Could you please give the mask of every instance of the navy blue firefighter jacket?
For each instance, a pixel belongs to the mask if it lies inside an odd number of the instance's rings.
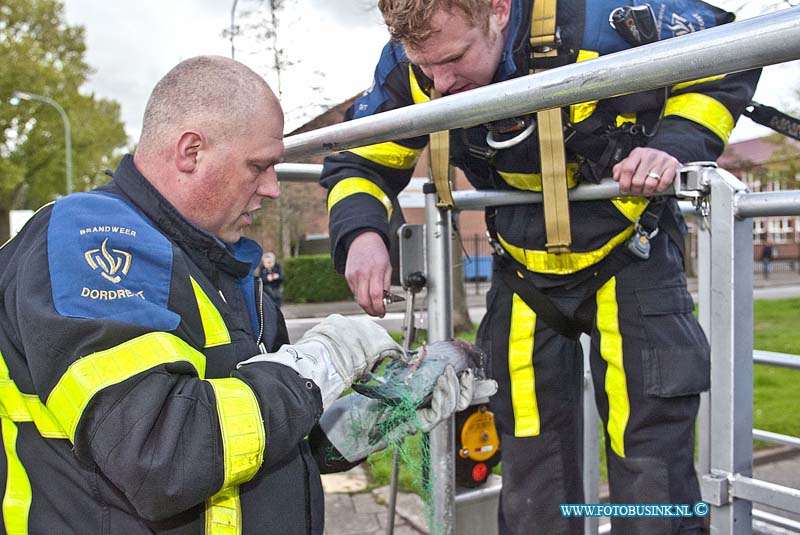
[[[625,142],[619,160],[637,145],[663,150],[684,163],[714,160],[721,154],[737,119],[753,95],[760,71],[756,70],[686,82],[643,93],[570,106],[562,111],[570,130],[579,133],[566,142],[568,187],[610,176],[614,161],[601,166],[607,139],[614,137]],[[414,166],[428,141],[428,135],[351,149],[327,157],[320,182],[327,188],[332,252],[336,268],[343,272],[349,245],[360,232],[376,231],[389,243],[389,224],[394,200],[409,182]],[[512,257],[538,279],[562,280],[583,275],[633,233],[635,220],[645,211],[648,201],[637,196],[571,204],[572,251],[564,254],[547,253],[543,204],[496,207],[494,222],[498,241]],[[558,0],[557,21],[562,42],[557,60],[544,65],[529,65],[529,43],[532,0],[512,0],[508,37],[494,80],[498,82],[529,74],[531,67],[552,68],[631,48],[609,24],[609,13],[622,3],[610,0]],[[450,163],[462,169],[475,189],[541,191],[540,159],[536,132],[519,145],[495,151],[485,141],[490,124],[450,131]],[[383,48],[371,87],[360,96],[345,116],[349,120],[428,101],[432,82],[409,60],[399,43],[390,42]],[[653,9],[661,41],[732,21],[733,15],[697,0],[662,0],[648,2]]]

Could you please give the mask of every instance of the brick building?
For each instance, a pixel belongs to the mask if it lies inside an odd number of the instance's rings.
[[[718,161],[719,166],[730,172],[746,183],[752,192],[767,192],[800,189],[800,142],[778,134],[730,144]],[[777,259],[800,259],[800,216],[782,216],[780,217],[754,218],[755,257],[759,259],[764,243],[772,243]]]

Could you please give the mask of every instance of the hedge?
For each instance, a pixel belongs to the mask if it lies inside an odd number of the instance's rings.
[[[340,301],[352,299],[352,294],[343,276],[334,271],[330,255],[304,255],[283,259],[282,268],[284,277],[283,296],[285,302],[294,303],[306,303]]]

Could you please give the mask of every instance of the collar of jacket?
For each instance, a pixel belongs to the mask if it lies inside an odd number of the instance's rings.
[[[123,158],[114,173],[112,182],[107,187],[112,190],[116,189],[131,201],[141,211],[169,238],[191,254],[193,260],[207,273],[214,267],[239,278],[246,276],[254,266],[250,257],[255,255],[253,249],[254,242],[243,238],[229,248],[216,237],[192,224],[154,188],[135,166],[132,155],[127,154]],[[234,256],[234,250],[244,253],[237,256],[247,256],[247,260],[241,260]]]
[[[496,81],[509,79],[516,71],[517,67],[514,56],[514,51],[522,44],[517,42],[517,36],[521,33],[520,28],[522,25],[523,0],[512,0],[509,22],[509,31],[507,35],[506,40],[496,75]]]

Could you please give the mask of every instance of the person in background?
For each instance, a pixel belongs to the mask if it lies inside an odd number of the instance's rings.
[[[384,358],[405,358],[401,349],[379,325],[368,319],[330,315],[290,346],[284,320],[276,305],[262,294],[253,274],[263,255],[260,246],[241,235],[265,199],[279,196],[275,166],[283,154],[283,111],[265,80],[242,64],[223,57],[201,56],[180,62],[157,83],[148,101],[136,154],[124,156],[109,183],[90,192],[71,194],[43,207],[14,238],[0,248],[0,396],[3,455],[0,464],[3,493],[2,523],[5,533],[150,535],[163,534],[322,535],[324,516],[320,470],[348,469],[382,444],[365,444],[356,452],[345,443],[334,446],[326,435],[347,436],[330,417],[321,429],[320,416],[355,398],[338,396]],[[438,379],[430,407],[420,409],[407,433],[433,426],[469,400],[476,382],[470,372],[457,376],[452,367]],[[345,456],[353,462],[330,463]]]
[[[767,241],[762,248],[761,257],[760,259],[762,264],[763,270],[763,275],[765,279],[769,278],[771,273],[772,261],[774,258],[774,249],[771,242]]]
[[[275,303],[279,308],[282,304],[283,276],[280,265],[276,260],[275,254],[271,252],[265,252],[262,257],[259,276],[264,286],[264,289],[267,294]]]

